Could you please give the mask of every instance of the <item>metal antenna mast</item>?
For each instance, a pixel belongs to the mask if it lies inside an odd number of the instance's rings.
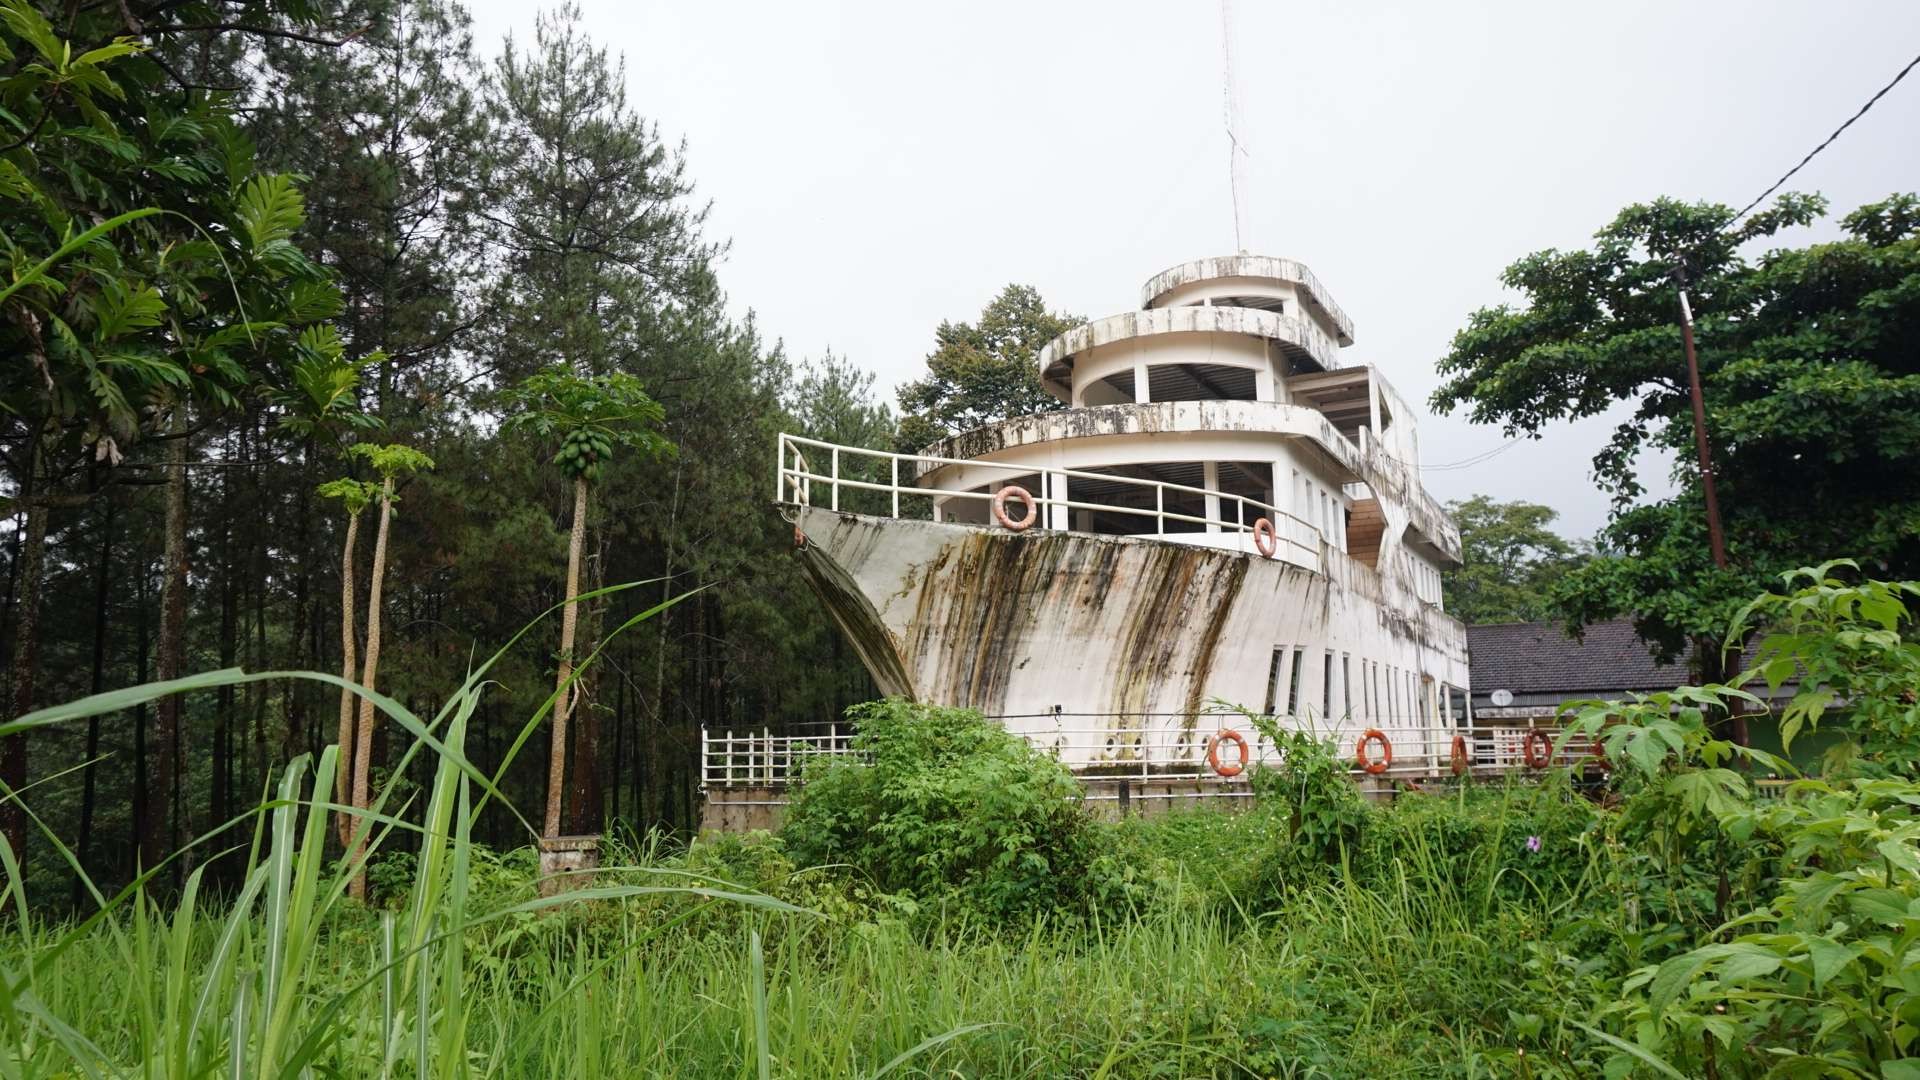
[[[1249,156],[1239,136],[1244,127],[1233,64],[1233,36],[1230,0],[1221,0],[1221,20],[1223,51],[1223,120],[1229,144],[1230,186],[1234,222],[1235,250],[1243,253],[1247,250],[1243,230],[1243,205],[1245,184],[1244,161]]]

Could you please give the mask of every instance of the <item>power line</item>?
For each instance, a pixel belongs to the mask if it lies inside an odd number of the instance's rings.
[[[1687,365],[1689,394],[1706,521],[1713,563],[1724,571],[1729,565],[1711,458],[1702,385],[1696,353],[1693,323],[1684,256],[1681,265],[1675,268],[1683,346]],[[1724,233],[1777,191],[1862,117],[1920,64],[1920,56],[1915,56],[1894,77],[1789,170],[1715,232]],[[1747,741],[1743,720],[1736,722],[1735,741],[1743,746]]]
[[[1769,187],[1736,214],[1727,227],[1732,226],[1780,188],[1865,114],[1883,97],[1905,78],[1916,66],[1920,66],[1920,55],[1911,60],[1893,78],[1825,139]]]
[[[1485,462],[1505,452],[1523,440],[1517,436],[1494,448],[1455,462],[1438,465],[1421,465],[1422,471],[1446,471],[1471,467]]]

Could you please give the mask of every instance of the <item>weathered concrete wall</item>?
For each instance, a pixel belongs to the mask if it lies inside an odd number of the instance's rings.
[[[1157,817],[1198,808],[1233,813],[1252,807],[1251,789],[1245,782],[1228,782],[1212,779],[1155,779],[1083,777],[1086,810],[1096,819],[1113,822],[1126,817]],[[703,794],[700,821],[700,833],[741,833],[759,830],[774,831],[780,827],[792,789],[784,787],[765,788],[711,788]],[[1372,801],[1390,801],[1398,791],[1392,781],[1366,776],[1357,780],[1364,796]]]
[[[1125,340],[1166,335],[1209,334],[1242,334],[1274,342],[1328,371],[1339,367],[1337,344],[1314,322],[1253,308],[1190,306],[1124,312],[1090,321],[1056,337],[1041,350],[1037,360],[1043,383],[1062,400],[1067,400],[1071,389],[1064,380],[1064,361],[1080,352]]]
[[[1325,576],[1283,562],[1232,552],[1148,540],[1040,530],[1018,533],[960,525],[866,517],[809,507],[787,508],[806,541],[798,553],[811,581],[886,693],[1003,716],[1014,730],[1040,734],[1053,726],[1051,711],[1104,715],[1177,714],[1185,719],[1139,717],[1136,735],[1087,760],[1125,760],[1138,755],[1142,738],[1166,747],[1196,738],[1194,715],[1217,700],[1263,709],[1275,647],[1303,647],[1316,658],[1303,666],[1302,699],[1317,717],[1327,695],[1321,652],[1378,662],[1464,688],[1468,679],[1464,628],[1399,585],[1333,550],[1324,551]],[[1341,722],[1364,726],[1365,711]]]
[[[742,833],[760,830],[777,830],[782,822],[790,789],[784,786],[761,787],[713,787],[703,792],[700,812],[699,833]]]
[[[1190,261],[1161,272],[1148,280],[1142,290],[1141,307],[1146,308],[1164,307],[1186,302],[1201,294],[1204,285],[1233,279],[1249,282],[1283,282],[1289,285],[1316,321],[1323,323],[1341,347],[1353,344],[1353,323],[1333,300],[1329,291],[1308,267],[1292,259],[1241,254]],[[1241,287],[1236,291],[1252,291]]]

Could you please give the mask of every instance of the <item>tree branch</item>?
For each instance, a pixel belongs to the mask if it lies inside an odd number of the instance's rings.
[[[192,25],[178,25],[146,28],[143,33],[150,36],[164,34],[207,32],[234,32],[272,38],[291,40],[325,47],[336,48],[349,44],[367,32],[372,26],[364,26],[339,39],[331,39],[290,30],[231,23],[211,23]]]

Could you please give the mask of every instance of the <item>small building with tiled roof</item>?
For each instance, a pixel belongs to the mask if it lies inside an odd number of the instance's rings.
[[[1583,700],[1625,700],[1637,695],[1665,691],[1696,681],[1687,658],[1662,664],[1625,619],[1588,624],[1581,639],[1570,638],[1558,623],[1508,623],[1469,626],[1471,710],[1475,726],[1551,726],[1560,719],[1565,703]],[[1752,746],[1784,755],[1775,719],[1743,708]],[[1829,730],[1804,733],[1793,745],[1792,757],[1803,766],[1810,765],[1838,736]],[[1798,685],[1792,679],[1771,696],[1777,702],[1792,697]],[[1745,661],[1752,663],[1757,643],[1750,643]],[[1769,697],[1764,686],[1748,686],[1749,690]]]
[[[1554,717],[1566,701],[1595,698],[1609,699],[1675,688],[1692,680],[1688,662],[1660,663],[1627,619],[1588,624],[1581,640],[1570,637],[1555,623],[1507,623],[1468,626],[1473,715],[1482,722]],[[1511,701],[1495,706],[1494,697],[1499,690],[1511,694]]]

